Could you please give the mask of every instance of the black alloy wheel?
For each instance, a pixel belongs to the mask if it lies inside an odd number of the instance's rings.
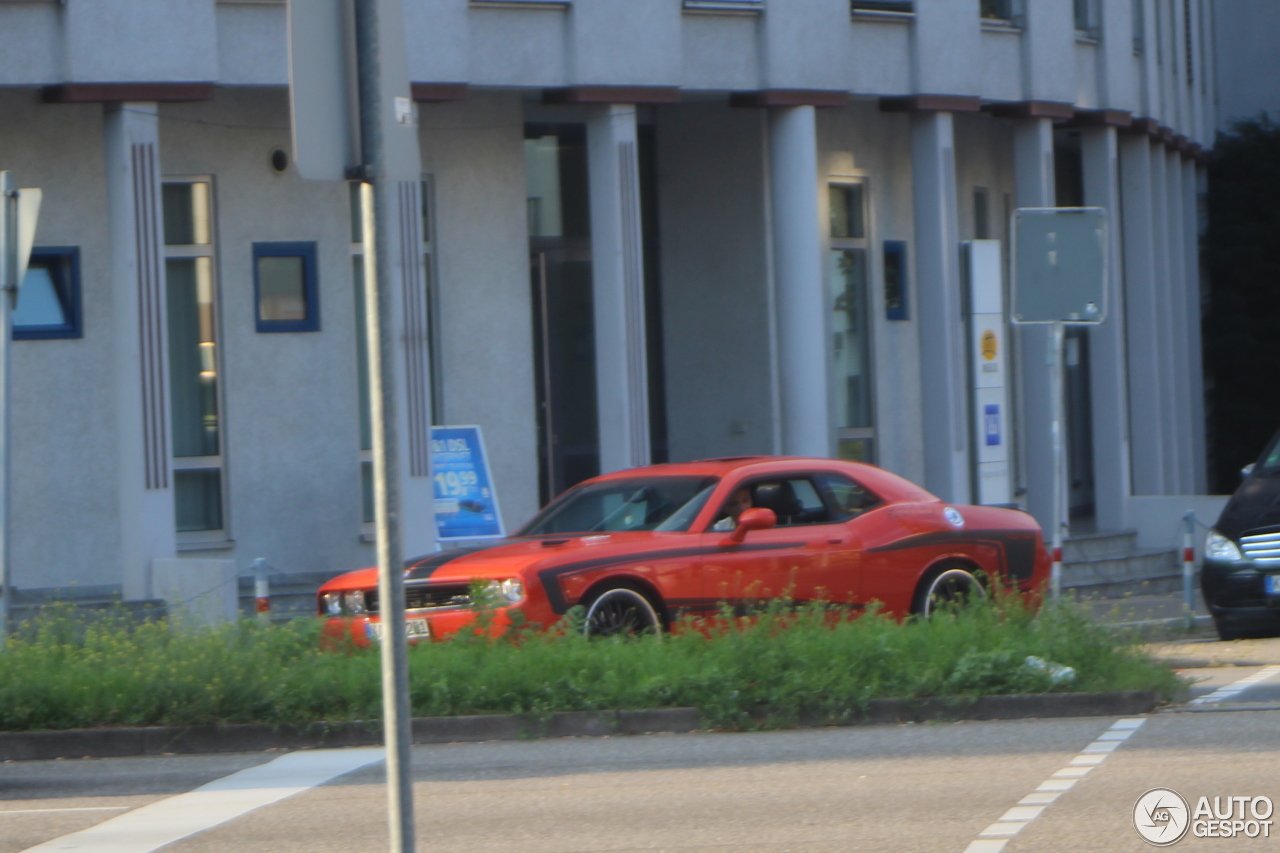
[[[619,586],[607,589],[594,598],[588,608],[584,622],[584,631],[588,637],[632,637],[660,633],[661,621],[653,605],[645,595],[629,587]]]

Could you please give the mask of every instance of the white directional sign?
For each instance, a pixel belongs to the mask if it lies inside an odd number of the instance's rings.
[[[11,300],[16,300],[16,295],[25,277],[34,240],[42,198],[42,190],[37,188],[16,189],[12,185],[12,178],[9,172],[0,172],[0,261],[0,286],[11,294]]]

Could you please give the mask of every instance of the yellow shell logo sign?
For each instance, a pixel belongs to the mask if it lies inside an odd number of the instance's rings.
[[[998,346],[997,338],[995,334],[992,330],[987,330],[983,332],[981,339],[981,351],[985,360],[991,361],[996,358]]]

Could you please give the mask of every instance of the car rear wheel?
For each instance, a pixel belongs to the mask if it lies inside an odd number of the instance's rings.
[[[913,607],[913,612],[926,618],[938,611],[962,607],[973,601],[986,599],[986,591],[977,578],[969,570],[956,566],[944,568],[928,577],[919,587]]]
[[[653,604],[643,593],[629,586],[616,586],[605,589],[593,597],[588,605],[584,623],[584,631],[588,637],[609,637],[618,636],[629,637],[656,634],[661,630],[661,620]]]

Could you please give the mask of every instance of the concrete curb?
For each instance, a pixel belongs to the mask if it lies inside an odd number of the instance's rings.
[[[299,729],[258,724],[182,727],[114,728],[0,733],[0,761],[92,757],[96,758],[262,751],[276,749],[333,748],[381,744],[379,723],[318,723]],[[798,726],[809,727],[966,720],[1006,720],[1028,718],[1140,714],[1152,711],[1160,701],[1153,691],[1132,691],[1088,694],[1039,694],[908,700],[872,700],[864,713],[838,718],[802,714]],[[541,718],[530,715],[489,715],[417,718],[411,722],[414,744],[660,733],[688,733],[705,729],[695,707],[640,711],[560,712]]]

